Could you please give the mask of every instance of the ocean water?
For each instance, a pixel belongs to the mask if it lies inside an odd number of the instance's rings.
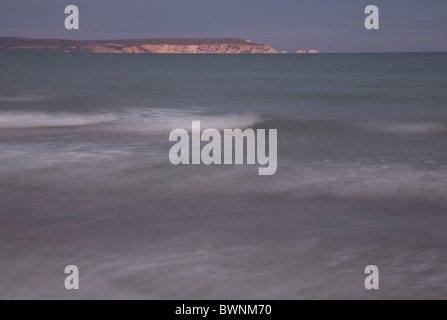
[[[0,298],[5,299],[119,299],[446,299],[447,291],[447,54],[440,53],[412,54],[227,55],[178,55],[0,54]],[[169,161],[169,132],[176,128],[190,128],[192,120],[200,120],[203,128],[255,128],[278,129],[278,170],[275,176],[257,176],[257,166],[172,166]],[[369,291],[364,289],[365,266],[378,265],[380,272],[380,291]],[[65,291],[65,266],[74,264],[80,268],[80,291]]]

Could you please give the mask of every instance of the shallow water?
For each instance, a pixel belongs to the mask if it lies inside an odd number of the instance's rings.
[[[0,201],[0,299],[24,298],[251,299],[379,298],[444,299],[447,293],[447,150],[445,146],[447,135],[447,54],[344,54],[251,56],[0,54]],[[257,166],[172,166],[168,160],[170,130],[191,127],[191,120],[200,120],[203,128],[278,128],[278,173],[273,176],[257,176]],[[81,270],[81,291],[65,291],[63,270],[68,264],[76,264]],[[381,290],[373,293],[364,289],[365,266],[373,264],[379,266]]]

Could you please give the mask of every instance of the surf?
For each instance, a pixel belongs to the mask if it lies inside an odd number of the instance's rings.
[[[36,112],[14,111],[0,112],[0,129],[52,128],[96,126],[94,130],[124,132],[130,132],[146,134],[161,135],[168,133],[175,128],[187,126],[194,118],[199,118],[206,125],[221,130],[228,128],[246,128],[255,125],[264,121],[259,115],[253,114],[222,114],[210,115],[200,110],[192,109],[186,109],[182,110],[176,109],[149,108],[145,109],[132,108],[123,108],[112,111],[105,110],[101,112],[90,113],[46,112]]]

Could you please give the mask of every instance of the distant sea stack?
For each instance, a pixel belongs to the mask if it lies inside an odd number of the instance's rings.
[[[12,37],[0,37],[0,52],[51,52],[74,53],[142,53],[165,54],[275,54],[279,52],[267,45],[254,43],[249,40],[230,38],[177,39],[171,38],[145,39],[119,40],[91,40],[79,41],[52,39],[35,39]]]
[[[312,54],[319,54],[320,52],[320,50],[314,50],[312,49],[307,51],[305,50],[299,50],[295,53],[300,54],[307,54],[305,53]]]

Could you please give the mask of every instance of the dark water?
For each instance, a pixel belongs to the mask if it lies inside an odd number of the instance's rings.
[[[348,54],[251,56],[0,54],[0,298],[90,298],[195,299],[447,298],[447,54]],[[278,128],[278,173],[273,176],[257,176],[257,166],[172,166],[168,160],[170,130],[190,127],[192,119],[202,121],[202,128]],[[81,290],[72,293],[64,289],[64,267],[73,263],[81,271]],[[365,267],[372,264],[380,267],[380,291],[372,292],[364,290]]]

